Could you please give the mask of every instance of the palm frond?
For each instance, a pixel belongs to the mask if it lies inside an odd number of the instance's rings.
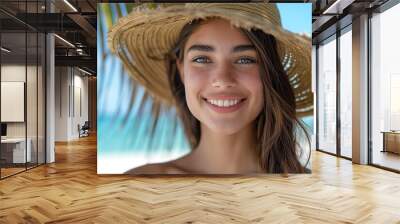
[[[138,4],[112,3],[102,3],[99,8],[98,16],[99,40],[99,53],[101,62],[99,64],[99,106],[99,118],[104,119],[104,124],[101,131],[103,138],[99,138],[100,145],[106,150],[117,150],[116,147],[123,152],[143,150],[149,155],[155,154],[169,150],[182,150],[182,148],[188,149],[189,145],[182,134],[182,128],[174,108],[167,107],[148,93],[143,86],[131,78],[131,77],[122,65],[121,61],[111,54],[106,43],[108,30],[122,17],[134,10],[147,8],[148,9],[159,7],[159,5],[154,3]],[[116,106],[115,110],[109,109]],[[109,96],[119,96],[113,98]]]

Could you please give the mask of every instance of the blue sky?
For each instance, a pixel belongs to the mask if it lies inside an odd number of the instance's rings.
[[[281,14],[282,24],[284,28],[293,32],[300,33],[308,33],[311,37],[312,21],[312,3],[278,3],[277,6]]]

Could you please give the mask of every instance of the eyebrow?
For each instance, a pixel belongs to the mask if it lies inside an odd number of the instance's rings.
[[[210,52],[215,51],[215,48],[209,45],[195,44],[196,45],[192,45],[187,51],[187,52],[195,50],[200,51]],[[232,51],[233,53],[239,52],[251,50],[255,50],[255,49],[254,45],[249,44],[245,45],[247,44],[243,45],[239,45],[234,47]]]
[[[196,45],[192,45],[187,51],[188,52],[193,50],[202,51],[210,52],[215,50],[214,47],[208,45],[194,44]]]
[[[234,46],[233,52],[240,52],[250,50],[255,50],[255,49],[254,45],[250,45],[250,44],[248,45],[239,45],[235,47]]]

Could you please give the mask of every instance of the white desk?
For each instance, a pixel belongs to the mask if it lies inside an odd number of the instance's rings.
[[[32,142],[30,138],[27,138],[27,142],[26,153],[25,155],[25,138],[8,138],[4,139],[1,139],[1,141],[2,147],[6,146],[7,147],[13,146],[12,151],[12,158],[13,156],[12,162],[15,163],[25,163],[25,159],[27,159],[26,163],[27,162],[31,162],[31,146]]]

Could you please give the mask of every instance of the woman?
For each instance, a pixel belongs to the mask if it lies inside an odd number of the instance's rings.
[[[143,84],[155,97],[168,102],[167,95],[172,95],[172,104],[177,108],[193,151],[185,156],[166,163],[150,164],[133,169],[127,172],[133,174],[202,174],[287,173],[305,173],[305,165],[300,162],[299,157],[301,152],[297,145],[296,132],[301,125],[296,116],[296,99],[286,71],[294,72],[299,77],[309,71],[309,51],[306,38],[283,31],[280,25],[279,13],[274,5],[265,3],[229,4],[210,3],[212,4],[190,4],[149,11],[139,11],[131,14],[112,30],[110,36],[111,47],[122,60],[135,79]],[[168,80],[161,89],[168,89],[169,93],[162,93],[155,85],[162,83],[163,78]]]

